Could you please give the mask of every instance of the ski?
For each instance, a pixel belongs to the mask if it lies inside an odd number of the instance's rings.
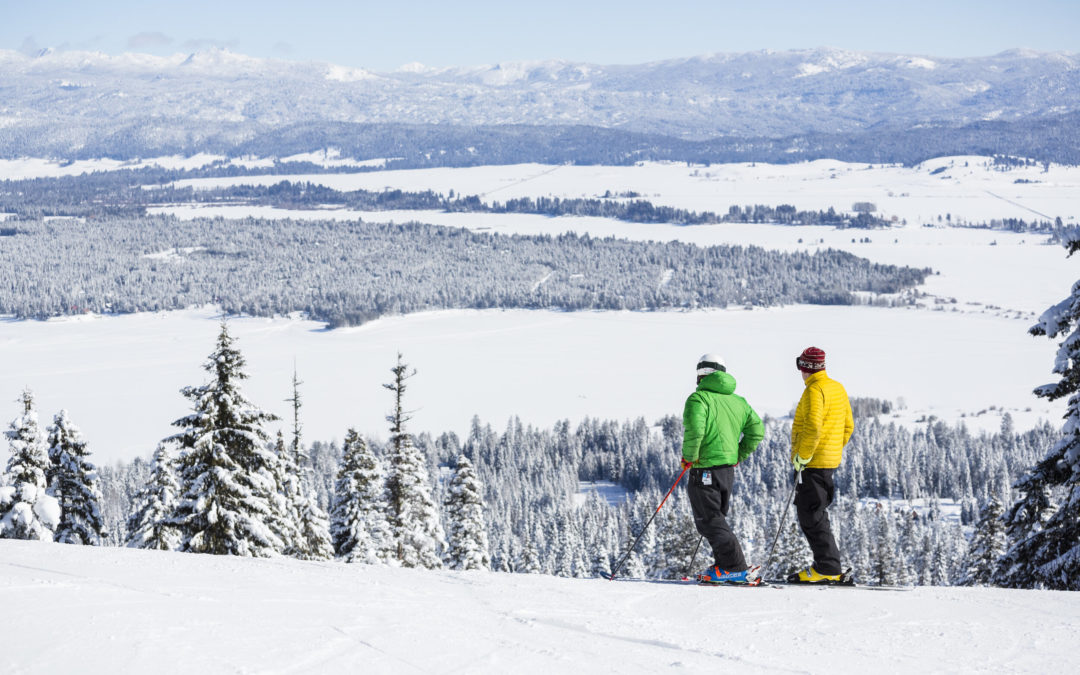
[[[840,580],[836,581],[803,582],[786,579],[771,579],[767,582],[776,586],[791,587],[834,588],[854,588],[868,590],[895,591],[908,591],[913,587],[899,586],[890,586],[884,585],[872,586],[861,584],[855,582],[850,570],[846,570],[842,575]]]
[[[858,585],[853,582],[848,583],[838,582],[794,582],[783,579],[770,579],[765,582],[771,585],[790,587],[805,587],[828,588],[834,587],[849,588],[865,588],[865,586]]]
[[[727,582],[721,581],[717,582],[707,581],[696,581],[695,583],[700,586],[729,587],[776,587],[771,583],[762,579],[758,583],[736,582]]]
[[[795,583],[784,580],[767,580],[769,584],[775,587],[793,588],[798,587],[823,589],[832,588],[847,588],[874,591],[894,591],[899,592],[910,591],[914,587],[900,586],[875,586],[851,583],[846,584],[838,583]]]

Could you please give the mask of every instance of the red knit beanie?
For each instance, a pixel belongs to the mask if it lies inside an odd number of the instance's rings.
[[[800,356],[796,357],[796,365],[799,370],[806,373],[814,373],[825,370],[825,352],[818,348],[812,346],[805,349]]]

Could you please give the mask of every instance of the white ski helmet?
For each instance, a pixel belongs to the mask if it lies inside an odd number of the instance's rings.
[[[726,366],[722,357],[712,353],[707,353],[699,358],[696,368],[696,372],[697,376],[701,377],[718,371],[722,372],[726,372]]]

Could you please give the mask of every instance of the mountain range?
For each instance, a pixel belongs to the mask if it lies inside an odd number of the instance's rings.
[[[220,49],[165,57],[46,50],[34,56],[0,49],[0,156],[38,154],[66,157],[105,152],[113,156],[210,150],[231,154],[254,149],[244,146],[259,138],[296,136],[296,130],[359,128],[384,125],[423,130],[425,136],[453,130],[445,148],[435,141],[424,153],[468,150],[470,130],[526,129],[550,135],[553,129],[587,128],[634,135],[631,145],[648,148],[667,143],[720,144],[731,151],[746,143],[801,157],[813,146],[858,137],[871,138],[977,128],[989,130],[975,135],[991,143],[1019,124],[1027,131],[1073,125],[1080,110],[1080,55],[1016,50],[980,58],[939,58],[823,49],[710,55],[634,65],[604,65],[551,61],[434,69],[415,64],[385,74],[332,64],[255,58]],[[325,143],[326,131],[310,141]]]

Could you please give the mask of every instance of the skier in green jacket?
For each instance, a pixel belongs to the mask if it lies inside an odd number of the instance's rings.
[[[726,520],[734,478],[734,466],[754,452],[763,438],[764,428],[759,416],[742,397],[735,394],[736,381],[727,371],[723,359],[713,354],[705,354],[699,360],[696,368],[697,388],[686,400],[683,413],[684,435],[682,447],[682,467],[690,469],[688,493],[697,531],[708,540],[713,552],[714,565],[697,576],[700,581],[716,583],[755,583],[760,578],[758,566],[748,567],[737,538]]]

